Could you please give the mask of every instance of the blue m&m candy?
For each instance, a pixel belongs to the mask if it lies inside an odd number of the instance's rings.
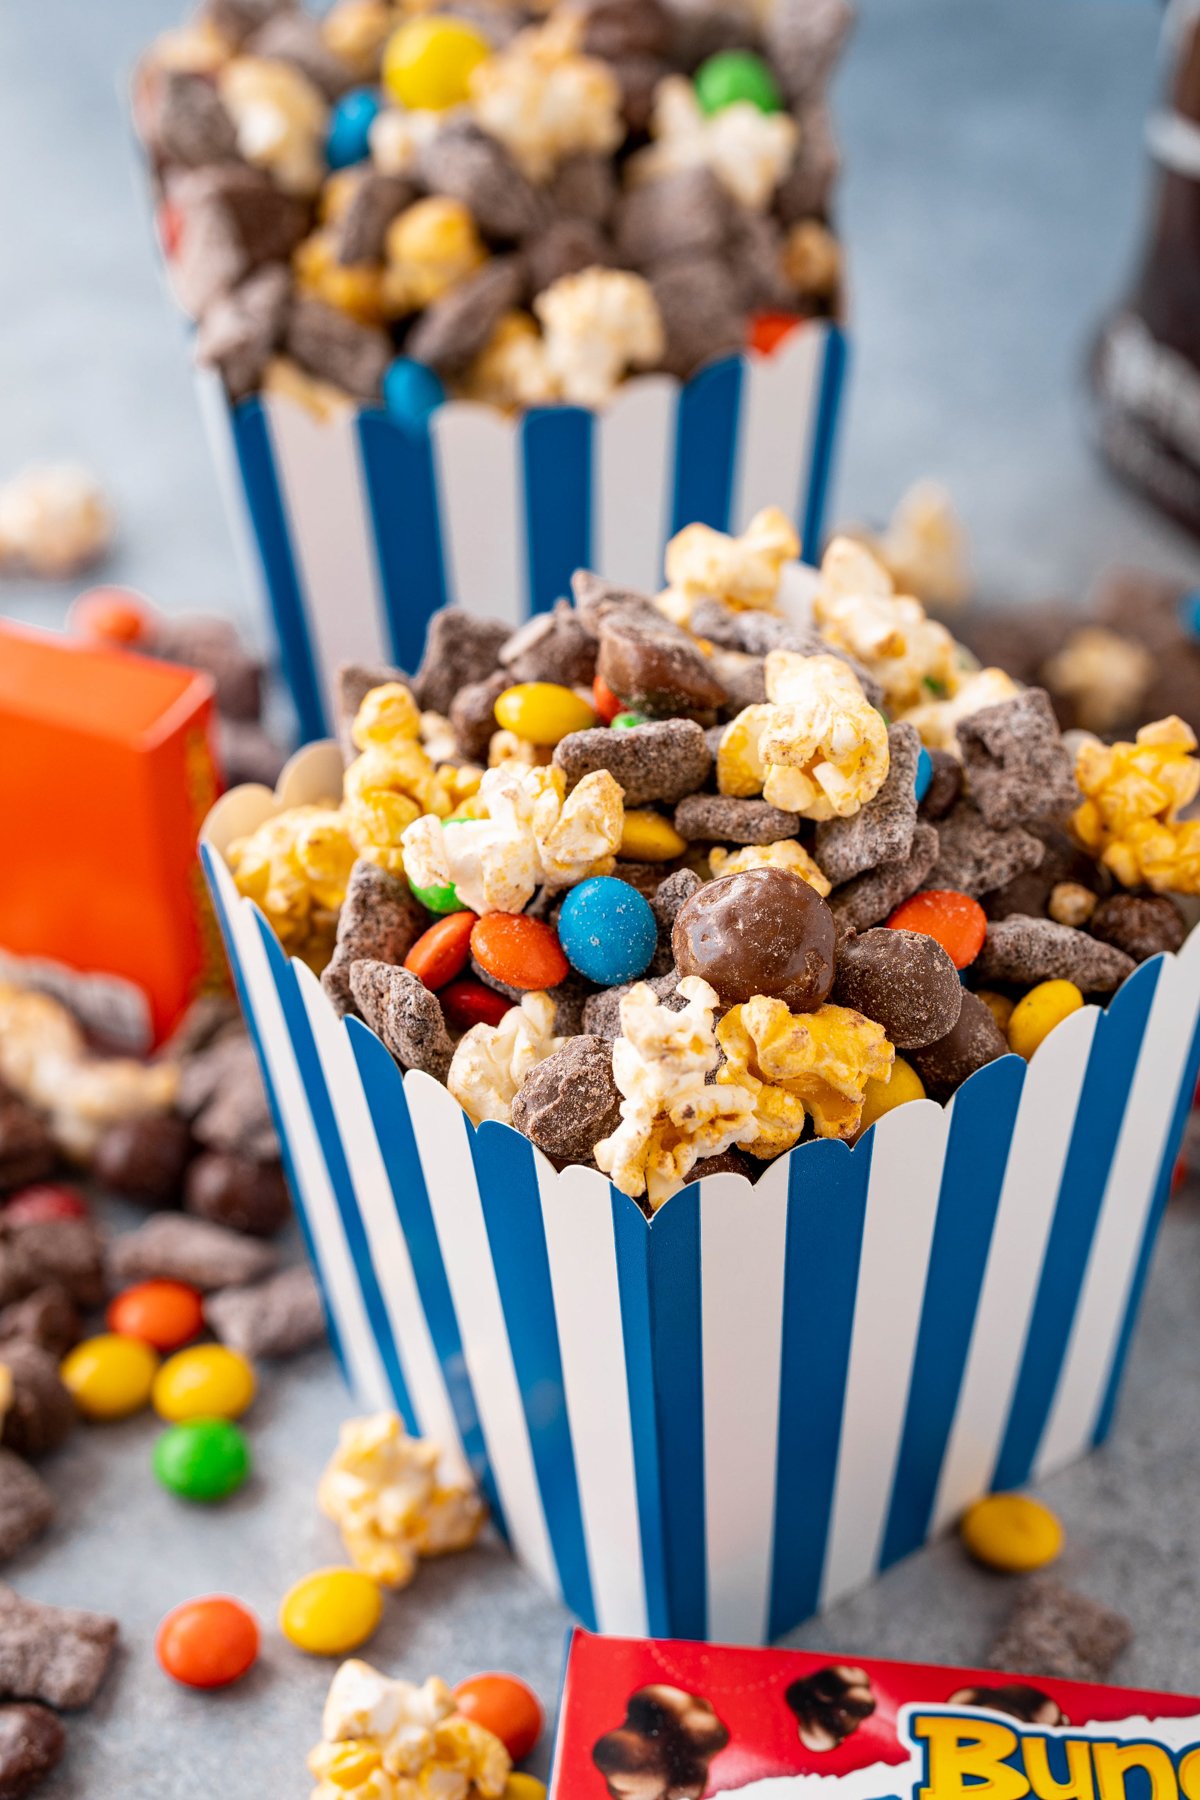
[[[399,357],[386,370],[383,381],[383,396],[388,413],[404,426],[411,428],[423,428],[431,414],[442,404],[445,394],[441,381],[433,370],[411,358]]]
[[[1200,589],[1193,589],[1183,595],[1178,602],[1178,613],[1183,629],[1196,639],[1200,639]]]
[[[918,805],[923,801],[929,789],[932,780],[933,766],[928,750],[923,746],[920,748],[915,778],[915,795]]]
[[[561,947],[571,965],[587,978],[601,985],[611,986],[634,980],[646,972],[657,945],[657,925],[649,902],[627,882],[611,877],[592,877],[571,889],[562,904],[557,927]]]
[[[381,102],[377,92],[369,88],[357,88],[346,93],[333,110],[327,141],[327,157],[331,170],[339,170],[364,161],[369,153],[369,136],[371,127],[380,110]]]

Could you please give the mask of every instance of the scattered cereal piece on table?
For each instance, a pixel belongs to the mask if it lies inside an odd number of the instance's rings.
[[[1105,1681],[1119,1655],[1133,1639],[1132,1627],[1124,1617],[1094,1600],[1075,1591],[1054,1577],[1039,1577],[1022,1584],[1009,1617],[989,1649],[986,1660],[990,1667],[1074,1680]]]
[[[115,1282],[122,1285],[148,1279],[175,1279],[205,1292],[226,1287],[244,1285],[273,1273],[279,1264],[278,1252],[264,1243],[251,1240],[234,1231],[200,1220],[165,1213],[154,1215],[134,1231],[118,1237],[109,1248],[109,1270]]]
[[[77,1419],[75,1399],[60,1377],[57,1357],[35,1343],[12,1340],[0,1345],[0,1379],[7,1391],[7,1403],[0,1410],[0,1444],[32,1461],[58,1447],[69,1435]]]
[[[221,1342],[251,1360],[288,1356],[325,1340],[326,1324],[320,1290],[307,1266],[299,1266],[283,1271],[249,1287],[220,1290],[204,1298],[204,1322]]]
[[[5,1800],[24,1800],[59,1763],[66,1745],[66,1736],[61,1722],[51,1710],[38,1704],[25,1702],[0,1706],[0,1795]]]
[[[0,1585],[0,1698],[17,1697],[69,1710],[89,1705],[102,1684],[117,1646],[118,1628],[116,1619],[92,1612],[40,1603],[20,1596],[13,1589]]]
[[[0,1564],[4,1563],[41,1535],[53,1521],[57,1510],[53,1495],[45,1484],[23,1459],[11,1451],[0,1448]]]

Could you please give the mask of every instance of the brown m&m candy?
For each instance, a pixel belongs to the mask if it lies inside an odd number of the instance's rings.
[[[794,1012],[818,1008],[830,993],[835,971],[836,927],[829,907],[806,881],[786,870],[762,866],[720,878],[702,887],[678,912],[672,932],[672,948],[680,974],[698,976],[711,983],[724,1003],[741,1003],[759,994],[780,999]]]

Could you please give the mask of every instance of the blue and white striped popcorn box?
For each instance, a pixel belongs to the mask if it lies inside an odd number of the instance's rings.
[[[222,852],[279,808],[337,793],[342,761],[330,744],[294,757],[278,789],[238,788],[210,814],[201,851],[279,1129],[290,1180],[346,1375],[363,1405],[398,1409],[410,1429],[440,1442],[450,1471],[472,1471],[517,1556],[588,1625],[610,1633],[762,1643],[859,1586],[951,1523],[979,1494],[1040,1478],[1086,1453],[1107,1435],[1200,1058],[1200,930],[1180,950],[1140,966],[1105,1010],[1089,1005],[1063,1022],[1027,1064],[1009,1055],[973,1075],[946,1107],[922,1100],[889,1113],[855,1145],[808,1141],[770,1165],[755,1185],[723,1174],[682,1189],[651,1220],[593,1169],[559,1172],[514,1129],[489,1122],[476,1131],[446,1090],[422,1073],[402,1074],[376,1036],[356,1019],[338,1019],[313,973],[285,955],[259,910],[237,894]]]
[[[380,408],[350,410],[320,421],[289,397],[264,393],[231,407],[216,376],[200,373],[201,400],[247,580],[262,593],[277,636],[280,661],[305,741],[330,733],[332,685],[340,662],[390,662],[412,671],[420,660],[430,614],[451,603],[517,624],[568,592],[572,571],[586,566],[632,588],[653,592],[661,586],[664,548],[674,532],[695,520],[739,532],[765,504],[789,508],[810,561],[820,546],[846,356],[844,333],[826,321],[803,322],[769,358],[750,352],[711,364],[684,384],[662,374],[630,379],[601,413],[566,406],[535,409],[514,420],[482,404],[448,400],[421,426],[402,424]]]

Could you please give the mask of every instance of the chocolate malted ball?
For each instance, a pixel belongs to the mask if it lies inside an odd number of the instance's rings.
[[[734,1004],[761,995],[778,998],[793,1011],[815,1010],[827,998],[834,981],[837,928],[830,909],[810,885],[787,870],[769,867],[748,870],[707,883],[679,911],[672,931],[672,947],[680,974],[699,976],[713,985],[723,1003]]]
[[[963,988],[956,967],[942,946],[926,934],[882,927],[846,938],[839,948],[832,997],[836,1003],[853,1008],[880,1024],[897,1050],[920,1048],[942,1039],[956,1025],[962,1005]]]
[[[0,1193],[38,1181],[53,1173],[59,1159],[58,1151],[49,1127],[38,1112],[19,1098],[0,1089]]]
[[[959,1018],[949,1033],[931,1044],[911,1053],[911,1060],[921,1079],[930,1098],[945,1101],[972,1073],[1008,1052],[1008,1044],[989,1008],[973,992],[963,989]]]
[[[292,1206],[280,1164],[221,1152],[207,1152],[198,1157],[188,1171],[184,1202],[185,1210],[196,1217],[257,1237],[271,1237],[287,1220]]]
[[[148,1206],[161,1207],[177,1203],[192,1145],[189,1123],[174,1113],[150,1114],[119,1121],[107,1127],[98,1141],[92,1159],[92,1172],[102,1185],[131,1200]]]
[[[1169,896],[1117,894],[1101,902],[1089,919],[1088,928],[1093,936],[1121,951],[1138,964],[1161,952],[1178,952],[1186,935],[1187,927],[1180,909]]]
[[[66,1740],[64,1728],[54,1712],[47,1707],[33,1703],[14,1703],[0,1706],[0,1800],[25,1800],[57,1765],[63,1754]]]
[[[694,639],[665,619],[653,620],[618,612],[607,615],[601,624],[597,671],[601,679],[630,708],[650,717],[671,718],[682,714],[711,713],[726,700],[726,689],[715,679]]]
[[[600,1738],[593,1748],[593,1763],[605,1778],[611,1800],[700,1800],[707,1785],[710,1761],[729,1742],[729,1732],[708,1700],[667,1685],[651,1685],[631,1694],[624,1723]]]
[[[834,1750],[875,1712],[876,1704],[867,1671],[854,1665],[838,1664],[820,1669],[791,1683],[785,1691],[784,1700],[797,1719],[799,1738],[806,1748],[815,1752]]]

